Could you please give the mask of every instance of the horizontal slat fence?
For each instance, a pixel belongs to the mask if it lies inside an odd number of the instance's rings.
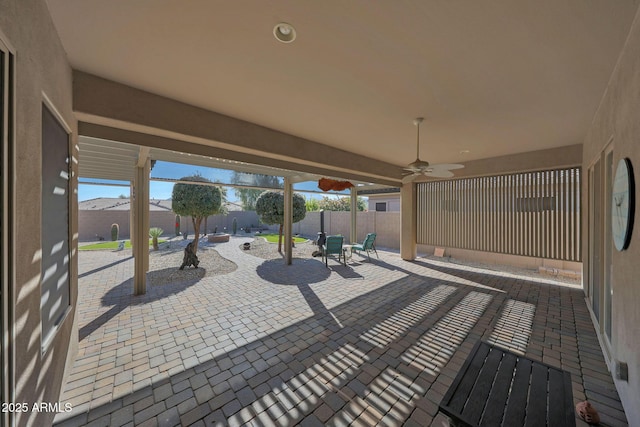
[[[581,261],[580,228],[580,183],[581,171],[579,167],[452,180],[433,181],[417,184],[417,242],[421,244],[569,261]]]

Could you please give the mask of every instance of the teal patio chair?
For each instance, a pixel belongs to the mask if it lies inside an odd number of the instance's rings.
[[[338,254],[338,260],[340,263],[341,257],[345,266],[346,266],[346,259],[344,259],[343,246],[343,236],[338,235],[336,236],[327,236],[324,244],[322,247],[322,256],[325,262],[325,264],[328,268],[328,256]]]
[[[373,251],[375,252],[377,258],[379,258],[377,251],[374,244],[376,237],[376,233],[369,233],[365,238],[362,244],[355,244],[352,246],[352,250],[357,252],[362,251],[366,252],[370,261],[370,252]]]

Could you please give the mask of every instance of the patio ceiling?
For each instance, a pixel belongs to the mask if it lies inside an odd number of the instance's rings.
[[[415,159],[415,130],[411,119],[425,115],[421,153],[430,162],[461,162],[581,143],[606,87],[635,15],[639,0],[594,1],[544,0],[529,3],[506,0],[449,2],[417,0],[372,3],[364,0],[314,2],[294,0],[200,1],[196,2],[141,0],[47,0],[52,17],[73,68],[199,107],[402,167]],[[296,26],[297,40],[287,45],[277,42],[271,33],[274,25],[283,20]]]

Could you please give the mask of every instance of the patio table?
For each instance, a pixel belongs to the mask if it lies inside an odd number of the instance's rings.
[[[353,250],[353,244],[347,244],[342,246],[343,255],[346,263],[346,258],[350,259],[352,258]],[[348,257],[347,258],[347,253],[348,253]]]
[[[482,341],[477,342],[441,402],[438,408],[449,417],[453,426],[575,426],[571,379],[568,372],[505,350]]]

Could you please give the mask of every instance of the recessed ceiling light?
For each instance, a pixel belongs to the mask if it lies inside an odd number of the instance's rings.
[[[294,27],[290,24],[282,22],[275,25],[273,32],[274,35],[277,40],[283,43],[290,43],[294,41],[296,37],[296,32]]]
[[[469,154],[470,152],[470,150],[462,150],[461,149],[460,154]]]

